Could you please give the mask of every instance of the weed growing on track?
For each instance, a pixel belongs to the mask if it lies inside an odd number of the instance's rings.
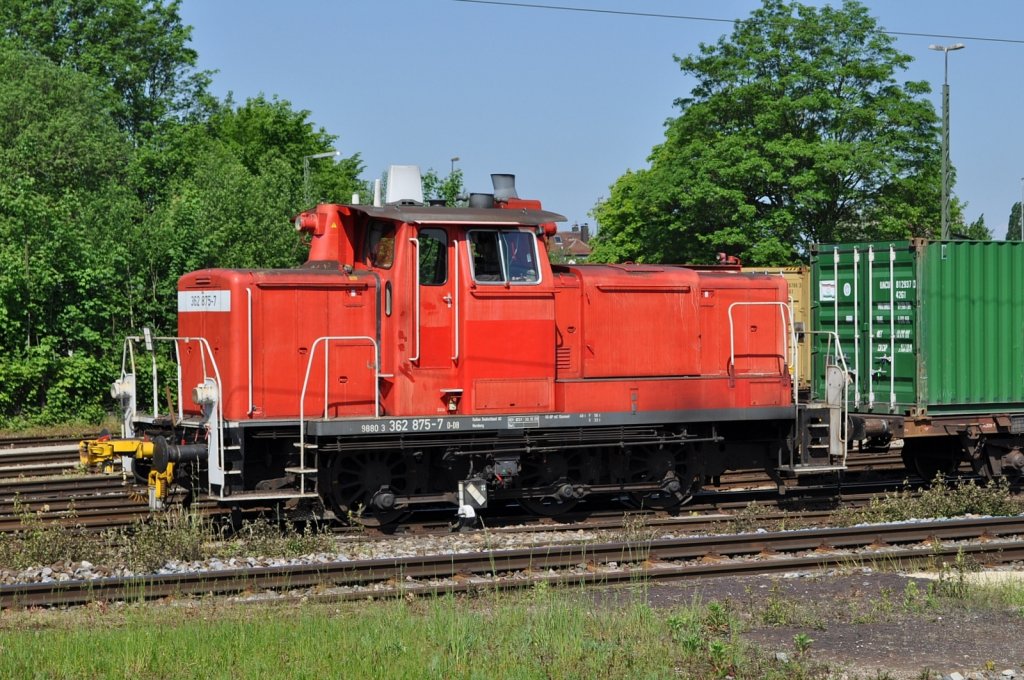
[[[34,512],[16,504],[22,529],[14,533],[0,535],[0,569],[19,570],[31,567],[88,561],[94,564],[122,565],[134,571],[155,570],[170,560],[184,561],[245,556],[271,556],[285,558],[330,551],[334,546],[333,537],[318,526],[306,526],[302,532],[289,524],[282,526],[270,520],[247,521],[239,531],[229,536],[211,522],[195,513],[170,511],[150,516],[127,527],[106,530],[98,534],[79,527],[64,527],[45,522]]]
[[[0,534],[0,567],[22,568],[34,565],[47,565],[60,561],[70,554],[85,554],[94,549],[95,538],[76,529],[48,524],[16,498],[14,502],[14,510],[24,528],[16,534]]]
[[[782,518],[769,519],[771,515],[776,515],[778,511],[771,509],[766,505],[752,502],[735,513],[733,517],[726,526],[726,533],[748,533],[760,529],[775,531],[786,530],[786,518],[784,513]]]
[[[907,489],[873,498],[867,507],[859,508],[845,508],[836,512],[835,519],[837,523],[852,525],[862,523],[896,522],[914,519],[955,517],[972,514],[977,515],[1010,516],[1024,513],[1024,499],[1012,493],[1008,482],[1004,479],[995,480],[979,486],[975,481],[959,479],[950,487],[939,474],[929,488],[919,493]]]

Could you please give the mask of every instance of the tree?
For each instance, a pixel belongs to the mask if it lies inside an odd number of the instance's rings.
[[[176,282],[185,271],[209,267],[290,267],[305,257],[304,238],[293,229],[291,218],[304,208],[302,157],[333,149],[337,138],[312,124],[309,111],[296,110],[286,101],[259,96],[238,107],[231,99],[220,103],[205,93],[208,74],[195,71],[196,54],[187,45],[191,29],[180,24],[178,0],[6,0],[0,4],[0,427],[100,417],[111,377],[117,374],[123,337],[146,326],[169,335],[175,326]],[[317,199],[347,203],[354,191],[365,191],[358,152],[334,161],[325,159],[311,166],[311,185]]]
[[[462,169],[453,169],[447,176],[442,178],[432,167],[422,175],[422,183],[425,200],[437,199],[443,200],[446,206],[455,207],[458,203],[459,197],[465,195]]]
[[[964,229],[959,235],[966,239],[973,240],[987,241],[991,240],[992,234],[990,230],[985,225],[984,215],[982,214],[973,222]]]
[[[303,203],[303,156],[331,150],[337,139],[309,121],[310,111],[292,109],[290,102],[260,95],[236,107],[230,97],[206,123],[169,124],[140,151],[138,174],[147,180],[157,201],[133,240],[133,261],[139,263],[145,280],[139,290],[140,322],[162,330],[171,330],[175,322],[174,294],[178,277],[189,271],[214,267],[291,267],[303,262],[307,251],[303,236],[295,232],[290,218],[310,206]],[[365,192],[365,184],[358,179],[363,167],[358,152],[338,160],[324,159],[310,165],[312,193],[319,201],[348,202],[354,192]]]
[[[123,264],[127,258],[125,243],[131,223],[140,216],[138,200],[127,185],[123,159],[133,152],[129,139],[115,124],[113,103],[93,77],[55,64],[4,39],[0,39],[0,138],[0,356],[0,424],[14,417],[61,421],[72,415],[98,414],[98,396],[103,394],[110,370],[104,362],[127,329],[121,297],[130,289]]]
[[[1008,220],[1008,225],[1005,240],[1010,241],[1017,241],[1021,240],[1021,202],[1015,202],[1012,206]]]
[[[91,0],[5,0],[0,5],[0,35],[16,42],[59,65],[92,75],[109,88],[117,100],[114,116],[121,128],[136,137],[151,134],[155,126],[171,117],[184,117],[201,113],[213,100],[205,94],[211,73],[196,71],[197,53],[188,46],[191,36],[191,27],[183,25],[179,14],[180,0]]]
[[[930,90],[925,82],[896,83],[896,74],[910,63],[861,4],[847,0],[841,8],[808,6],[781,0],[764,0],[764,5],[713,45],[701,44],[699,54],[676,59],[682,71],[697,81],[689,97],[676,100],[682,113],[666,123],[665,141],[651,151],[649,168],[625,173],[611,188],[610,196],[593,209],[600,226],[591,260],[710,261],[716,251],[727,251],[753,264],[785,264],[800,261],[814,242],[929,236],[938,232],[940,200],[938,119],[931,104],[922,97]],[[954,203],[955,219],[959,219],[959,204]]]

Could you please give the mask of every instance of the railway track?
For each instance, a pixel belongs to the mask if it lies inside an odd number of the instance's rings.
[[[538,582],[581,585],[611,585],[616,583],[818,569],[878,562],[894,565],[928,562],[948,562],[963,556],[990,563],[1024,560],[1024,540],[1016,540],[1024,530],[1024,517],[953,520],[755,534],[740,534],[584,545],[548,546],[511,550],[197,572],[0,586],[0,608],[73,605],[99,600],[146,599],[203,594],[225,595],[315,588],[312,598],[332,600],[350,600],[530,587]]]
[[[68,475],[69,471],[77,468],[77,441],[38,438],[33,440],[8,440],[0,448],[0,533],[20,531],[27,516],[34,522],[93,530],[126,525],[148,516],[144,490],[126,484],[120,475]],[[786,496],[780,496],[774,483],[763,472],[739,471],[722,476],[716,489],[699,494],[695,501],[684,508],[687,513],[709,513],[735,511],[752,503],[776,505],[782,507],[810,506],[819,501],[832,509],[838,502],[855,503],[854,496],[893,490],[893,471],[902,482],[903,466],[899,453],[852,454],[849,461],[851,479],[868,479],[877,475],[886,480],[870,484],[846,483],[840,492],[835,484],[789,489]],[[488,519],[489,526],[501,531],[558,531],[621,528],[623,512],[598,510],[590,513],[571,513],[554,521],[538,520],[515,514]],[[436,513],[440,520],[415,519],[401,533],[443,533],[449,531],[451,512]],[[682,520],[661,514],[652,521],[667,530]],[[212,505],[203,512],[214,513]]]
[[[50,440],[29,446],[0,446],[0,479],[4,479],[64,474],[79,468],[78,442],[56,441]]]
[[[12,449],[41,447],[48,446],[65,445],[77,447],[77,444],[84,439],[91,439],[100,436],[98,433],[86,433],[76,436],[57,437],[47,436],[5,437],[0,437],[0,451]]]

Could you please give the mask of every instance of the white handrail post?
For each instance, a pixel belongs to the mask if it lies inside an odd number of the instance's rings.
[[[454,272],[453,276],[454,298],[453,323],[454,329],[454,353],[452,357],[453,363],[458,363],[460,352],[460,336],[459,325],[460,317],[459,313],[460,297],[460,290],[461,284],[459,276],[459,252],[458,241],[453,239],[454,257]]]
[[[413,244],[414,264],[413,287],[414,285],[414,322],[415,352],[413,356],[409,358],[410,363],[418,363],[420,356],[420,274],[419,270],[420,254],[420,246],[418,238],[410,238],[409,242]]]

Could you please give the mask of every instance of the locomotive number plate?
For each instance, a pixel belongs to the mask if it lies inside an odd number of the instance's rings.
[[[178,291],[178,312],[231,312],[231,292],[227,290],[209,290],[205,291]]]

